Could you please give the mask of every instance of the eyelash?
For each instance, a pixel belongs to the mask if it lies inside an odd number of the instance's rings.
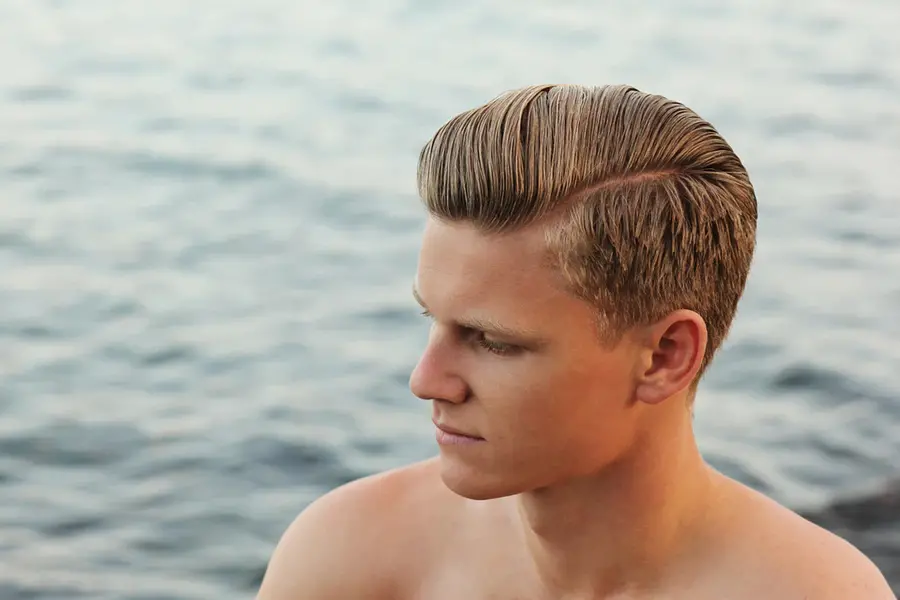
[[[485,350],[499,356],[507,356],[513,354],[517,348],[511,345],[499,342],[494,342],[485,338],[484,335],[479,332],[477,343]]]
[[[476,342],[480,347],[489,352],[498,356],[507,356],[513,353],[517,350],[517,347],[506,343],[492,341],[484,337],[483,332],[473,330],[469,330],[477,336]],[[421,315],[427,318],[432,319],[432,314],[426,310],[421,312]]]

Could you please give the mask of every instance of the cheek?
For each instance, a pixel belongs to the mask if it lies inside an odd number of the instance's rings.
[[[539,395],[551,385],[548,375],[535,360],[523,359],[507,359],[491,357],[480,361],[469,370],[467,380],[474,394],[488,405],[499,408],[520,403],[526,398]]]
[[[541,432],[542,436],[551,435],[551,430],[565,427],[564,423],[572,411],[572,405],[579,400],[592,378],[579,376],[574,377],[570,367],[543,359],[521,360],[503,364],[487,364],[472,374],[470,381],[472,389],[493,429],[502,431],[507,435],[519,437],[533,435]]]
[[[571,435],[579,430],[591,430],[615,420],[616,413],[627,405],[627,384],[622,367],[611,357],[587,357],[571,353],[564,356],[546,357],[530,357],[520,360],[486,359],[472,365],[468,372],[467,380],[492,428],[514,436],[535,434],[540,431],[542,436]]]
[[[530,418],[531,414],[544,411],[544,405],[550,404],[558,386],[564,379],[563,374],[549,370],[544,362],[536,358],[527,357],[522,359],[512,359],[492,358],[481,361],[470,370],[467,380],[482,409],[489,414],[508,419]]]
[[[629,404],[629,380],[623,366],[613,358],[607,359],[604,355],[590,360],[573,355],[551,365],[544,365],[543,369],[534,368],[524,371],[516,382],[522,389],[521,396],[522,420],[537,425],[550,435],[568,436],[574,438],[586,436],[591,437],[605,430],[617,428]]]

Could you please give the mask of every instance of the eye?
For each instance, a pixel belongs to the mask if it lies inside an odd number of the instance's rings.
[[[516,346],[510,344],[494,341],[486,338],[484,334],[480,332],[474,332],[479,346],[492,353],[501,356],[507,356],[515,353],[519,348]]]
[[[463,334],[470,339],[474,339],[477,344],[482,348],[493,354],[500,356],[508,356],[517,352],[520,348],[514,345],[488,339],[483,332],[471,329],[464,329]],[[433,315],[426,309],[420,313],[424,318],[433,319]]]

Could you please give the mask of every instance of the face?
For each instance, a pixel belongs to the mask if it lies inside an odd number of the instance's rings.
[[[449,488],[463,496],[475,499],[494,498],[536,489],[599,470],[626,451],[635,435],[639,415],[634,399],[635,375],[640,355],[640,346],[627,335],[615,346],[600,343],[591,306],[565,292],[560,276],[545,262],[546,248],[542,230],[535,228],[504,235],[484,235],[465,222],[451,224],[430,220],[424,232],[415,286],[417,296],[433,322],[427,345],[409,381],[413,394],[433,404],[433,419],[440,425],[481,439],[470,444],[440,444],[442,478]]]

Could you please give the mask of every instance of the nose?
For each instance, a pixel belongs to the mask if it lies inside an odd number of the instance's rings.
[[[452,350],[441,343],[433,333],[428,345],[419,360],[410,377],[409,386],[412,393],[423,400],[440,400],[457,404],[465,401],[468,396],[468,386],[460,375],[455,371]]]

